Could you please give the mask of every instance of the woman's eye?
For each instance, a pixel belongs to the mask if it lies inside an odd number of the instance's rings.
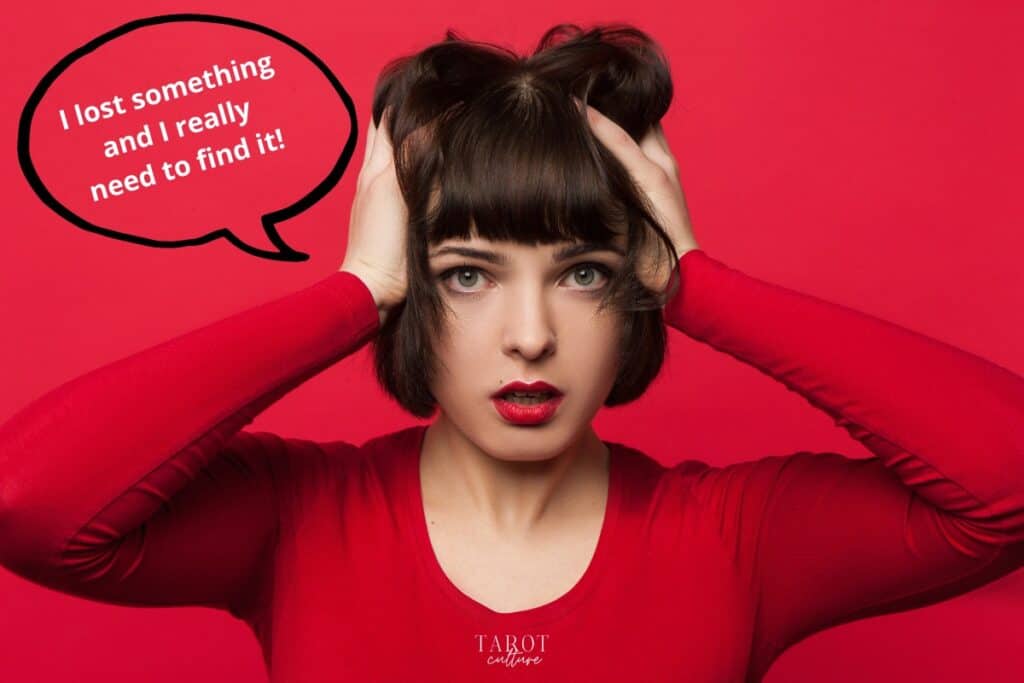
[[[610,269],[602,264],[594,263],[583,263],[573,267],[569,274],[569,279],[587,289],[600,289],[603,284],[602,277],[605,281],[610,277],[612,273]],[[601,282],[597,287],[592,287],[595,280]]]
[[[462,266],[450,269],[441,274],[439,279],[444,283],[454,282],[456,286],[455,291],[464,291],[460,288],[472,289],[473,285],[477,283],[481,276],[481,272],[478,268],[471,266]]]

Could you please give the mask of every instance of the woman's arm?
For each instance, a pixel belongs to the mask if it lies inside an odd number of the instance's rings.
[[[367,286],[355,274],[339,271],[302,290],[231,316],[80,376],[32,402],[0,427],[0,563],[27,579],[69,593],[120,604],[143,605],[200,604],[237,610],[276,531],[276,491],[282,476],[300,460],[316,457],[316,444],[266,433],[238,432],[260,412],[296,386],[362,346],[379,329],[379,310]]]
[[[749,677],[756,681],[783,649],[818,630],[853,619],[926,605],[977,587],[1024,565],[1024,379],[984,359],[858,311],[749,277],[707,256],[697,245],[679,178],[678,165],[658,124],[637,141],[595,108],[577,101],[597,139],[617,157],[644,192],[677,252],[681,285],[664,308],[665,321],[686,334],[761,370],[827,413],[877,457],[858,461],[833,453],[772,456],[723,468],[698,467],[692,491],[698,506],[715,520],[758,596]],[[637,273],[648,289],[666,291],[658,249],[645,254]],[[686,480],[694,470],[694,463],[684,463],[670,473]]]
[[[870,315],[750,277],[713,259],[699,249],[687,252],[678,263],[682,286],[663,311],[668,325],[773,377],[826,413],[875,454],[874,458],[854,460],[835,453],[798,453],[702,471],[694,487],[695,496],[730,521],[724,528],[760,596],[752,667],[761,673],[784,648],[818,630],[858,618],[918,607],[973,589],[1024,565],[1024,378],[978,356]]]

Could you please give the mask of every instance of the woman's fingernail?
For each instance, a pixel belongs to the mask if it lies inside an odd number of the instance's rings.
[[[572,99],[578,110],[583,111],[584,107],[583,102],[578,98],[574,95],[571,95]]]

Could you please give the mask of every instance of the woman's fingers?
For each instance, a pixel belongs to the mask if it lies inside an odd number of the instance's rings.
[[[616,157],[630,173],[650,201],[656,217],[679,254],[697,247],[690,224],[689,213],[679,180],[676,162],[665,140],[660,124],[653,125],[638,143],[620,126],[597,110],[587,105],[586,110],[588,122],[593,133]],[[645,286],[662,293],[667,282],[664,277],[668,270],[661,261],[660,249],[646,250],[637,271]]]
[[[660,122],[654,125],[655,138],[658,142],[663,153],[663,160],[669,172],[678,180],[679,169],[678,162],[669,145],[662,126]]]
[[[390,139],[388,133],[388,128],[390,124],[391,112],[391,106],[385,108],[382,113],[380,125],[377,131],[378,135],[375,138],[375,143],[379,140],[386,148],[386,153],[391,154],[391,148]]]
[[[369,122],[367,132],[366,143],[364,153],[364,157],[362,166],[365,168],[371,156],[375,134],[375,127],[373,124],[372,114],[369,118]]]
[[[588,119],[591,128],[595,135],[608,149],[614,153],[635,178],[643,183],[654,179],[654,174],[661,173],[663,169],[651,159],[647,155],[625,130],[591,106],[585,105]]]
[[[671,151],[664,133],[663,128],[660,121],[654,126],[657,137],[663,148],[666,153],[671,154]]]
[[[660,123],[653,125],[637,144],[628,133],[612,120],[606,117],[598,110],[586,105],[588,119],[595,134],[622,162],[639,181],[654,181],[658,179],[656,171],[661,171],[674,179],[678,179],[678,165],[668,146]]]
[[[387,133],[390,114],[390,106],[383,111],[379,125],[374,128],[372,146],[364,171],[369,177],[373,177],[388,165],[392,160],[392,147]]]
[[[641,140],[639,146],[646,156],[668,174],[675,179],[677,172],[675,160],[659,133],[660,126],[656,124],[649,129],[647,133]]]

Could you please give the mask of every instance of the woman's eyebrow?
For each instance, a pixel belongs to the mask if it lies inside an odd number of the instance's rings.
[[[625,252],[616,245],[611,243],[591,242],[582,243],[570,245],[561,249],[554,254],[552,259],[553,263],[558,263],[575,257],[583,254],[600,251],[605,251],[612,252],[624,257]]]
[[[558,263],[588,253],[603,251],[613,252],[621,256],[625,256],[624,252],[617,246],[611,243],[585,242],[570,245],[559,250],[553,254],[552,263]],[[433,252],[430,256],[435,257],[451,253],[471,258],[475,258],[499,265],[508,265],[508,256],[490,251],[468,247],[450,246],[444,246]]]
[[[506,255],[484,250],[467,247],[451,246],[444,246],[430,254],[431,258],[440,256],[449,253],[482,260],[499,265],[506,265],[509,259]]]

